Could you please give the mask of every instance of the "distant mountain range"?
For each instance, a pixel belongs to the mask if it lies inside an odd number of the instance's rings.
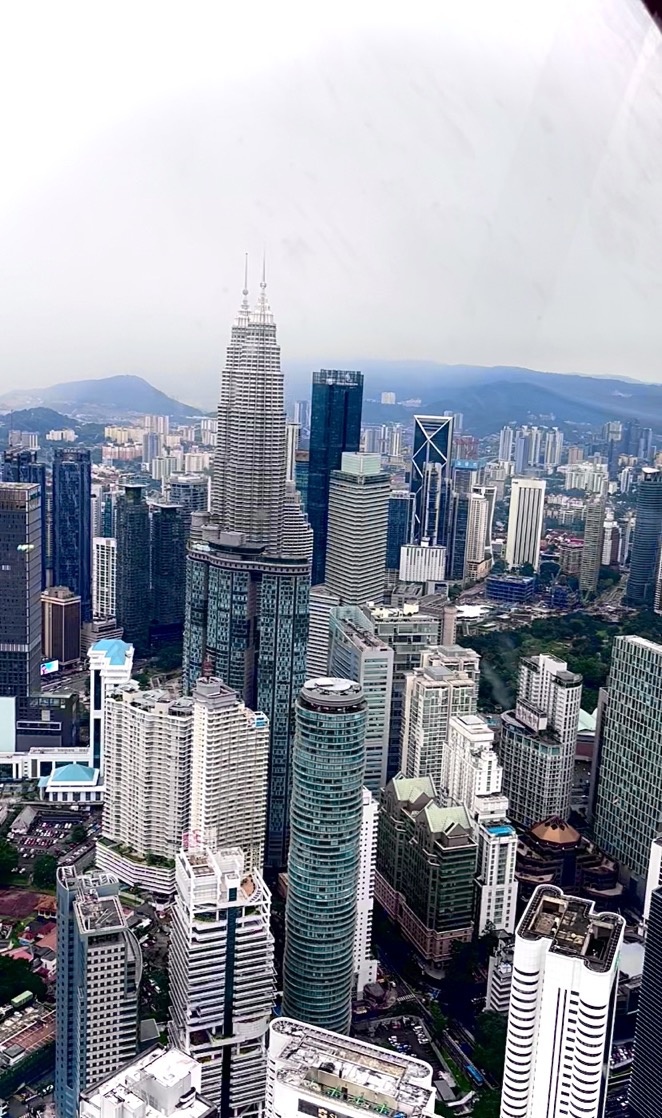
[[[173,399],[154,387],[141,377],[132,375],[118,375],[100,379],[76,381],[55,385],[49,388],[11,392],[0,397],[0,413],[16,409],[49,408],[82,421],[99,422],[130,419],[137,415],[151,414],[168,416],[175,420],[182,421],[205,413],[199,409]]]

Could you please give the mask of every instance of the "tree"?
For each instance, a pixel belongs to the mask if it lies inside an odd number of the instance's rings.
[[[56,882],[56,875],[58,863],[56,857],[46,854],[38,856],[34,862],[32,879],[35,886],[39,888],[52,888]]]
[[[17,848],[6,839],[0,839],[0,884],[6,884],[10,881],[12,876],[18,865],[19,856]]]
[[[472,1118],[499,1118],[500,1114],[501,1097],[499,1092],[494,1091],[481,1094],[474,1105],[472,1112]]]
[[[503,1015],[486,1010],[477,1017],[475,1030],[476,1044],[474,1052],[474,1057],[478,1066],[483,1069],[497,1082],[502,1083],[506,1044],[507,1020]]]
[[[13,998],[27,990],[31,991],[39,1000],[44,998],[46,991],[46,987],[40,976],[33,972],[30,963],[25,960],[17,960],[7,956],[0,956],[0,1005],[5,1005]]]
[[[87,835],[86,827],[80,823],[76,823],[71,829],[69,840],[72,844],[80,844],[86,841]]]
[[[535,569],[531,563],[528,562],[523,564],[520,568],[520,575],[527,577],[532,577],[536,574]]]

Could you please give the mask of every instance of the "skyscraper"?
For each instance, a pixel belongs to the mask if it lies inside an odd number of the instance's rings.
[[[91,586],[91,460],[89,450],[57,448],[54,453],[52,480],[53,585],[65,586],[81,597],[81,616],[84,624],[92,619]]]
[[[581,1115],[587,1118],[601,1118],[604,1112],[617,988],[619,956],[626,923],[621,916],[607,912],[596,913],[590,901],[567,896],[557,887],[544,885],[537,888],[519,924],[516,933],[501,1110],[501,1118],[537,1118],[541,1116]]]
[[[450,473],[453,432],[453,417],[447,417],[415,415],[410,484],[410,489],[413,499],[413,513],[411,529],[411,542],[421,544],[426,538],[433,544],[447,546],[450,497]]]
[[[662,756],[659,749],[662,736],[662,646],[640,637],[626,636],[614,639],[608,687],[608,697],[604,718],[594,817],[594,832],[599,846],[630,871],[643,893],[651,843],[660,832],[660,805],[662,801]]]
[[[401,766],[403,775],[409,778],[429,776],[433,779],[436,789],[441,791],[449,732],[450,719],[457,715],[475,714],[477,707],[478,677],[445,662],[446,658],[441,649],[423,653],[420,667],[407,674],[405,682],[404,710],[402,724],[402,749]],[[472,658],[477,662],[479,658],[473,650],[462,650],[472,654]]]
[[[285,481],[285,417],[279,347],[263,278],[257,308],[251,312],[246,292],[232,331],[221,381],[217,449],[214,465],[211,515],[195,529],[199,534],[187,555],[186,617],[184,635],[184,686],[189,692],[203,673],[203,663],[209,660],[216,675],[241,695],[249,709],[265,712],[270,724],[270,744],[266,862],[270,867],[282,868],[287,857],[292,707],[305,677],[312,532],[303,513],[297,491]]]
[[[543,464],[548,471],[552,471],[560,464],[564,438],[563,433],[556,427],[547,431],[545,438]]]
[[[359,452],[363,387],[363,374],[357,371],[322,370],[313,373],[308,474],[307,509],[309,519],[314,535],[314,544],[312,568],[312,584],[317,585],[325,581],[329,492],[332,471],[339,469],[343,452]]]
[[[400,564],[400,549],[409,539],[412,499],[409,490],[397,490],[390,493],[388,504],[387,535],[386,564],[387,570],[398,571]]]
[[[186,550],[189,526],[187,512],[177,504],[161,502],[151,506],[150,530],[151,594],[151,616],[153,633],[162,638],[176,638],[182,635],[185,608]]]
[[[249,710],[233,691],[218,679],[203,676],[197,683],[193,693],[193,739],[191,777],[190,830],[198,835],[215,834],[217,846],[225,848],[236,847],[242,848],[246,873],[261,868],[264,860],[269,742],[269,729],[266,715]]]
[[[350,680],[323,678],[306,682],[296,703],[296,725],[291,806],[291,840],[288,867],[285,952],[283,966],[283,1014],[342,1033],[349,1032],[354,965],[354,947],[357,918],[357,885],[359,876],[365,755],[366,705],[360,685]]]
[[[362,821],[360,836],[360,858],[357,888],[357,911],[354,944],[354,967],[357,995],[361,999],[365,985],[377,981],[377,960],[373,958],[371,950],[376,866],[378,814],[378,801],[364,786],[363,795]]]
[[[662,888],[658,888],[651,893],[641,987],[636,1027],[634,1061],[630,1078],[628,1096],[629,1108],[636,1118],[659,1118],[660,1108],[660,1073],[659,1038],[662,1032]]]
[[[51,543],[50,522],[48,514],[49,504],[45,464],[37,462],[37,451],[23,448],[10,448],[4,451],[3,459],[2,482],[20,482],[38,485],[40,490],[41,510],[41,561],[42,565],[41,588],[46,589],[48,581],[47,574],[51,557]]]
[[[117,545],[114,537],[93,537],[92,570],[93,574],[92,591],[92,609],[94,618],[116,618],[117,601],[116,597],[117,575]]]
[[[201,836],[186,835],[184,847],[176,858],[176,898],[173,912],[169,962],[171,1005],[169,1032],[171,1042],[201,1064],[201,1093],[228,1118],[257,1118],[263,1114],[266,1072],[266,1036],[275,995],[273,938],[270,931],[270,894],[258,870],[246,873],[241,849],[217,850]]]
[[[582,550],[579,580],[580,589],[583,594],[596,594],[601,564],[604,535],[605,505],[605,497],[595,497],[587,503],[585,511],[584,545]]]
[[[41,512],[40,491],[37,485],[20,482],[2,482],[0,489],[0,696],[16,697],[19,702],[40,690],[40,668],[42,639],[41,616]]]
[[[170,502],[180,505],[189,513],[196,511],[207,511],[209,503],[209,479],[203,475],[172,474],[168,480],[167,486],[168,498]]]
[[[60,866],[57,875],[57,951],[55,1087],[55,1101],[59,1118],[77,1118],[80,1093],[116,1070],[136,1055],[138,1042],[138,994],[142,970],[142,958],[139,944],[129,929],[118,896],[120,883],[113,875],[94,870],[80,876],[73,866]]]
[[[117,560],[117,621],[124,629],[124,637],[134,645],[138,656],[145,655],[149,648],[150,592],[150,535],[149,512],[144,497],[144,488],[140,485],[127,485],[117,501],[116,516]]]
[[[537,479],[515,478],[512,483],[508,520],[505,560],[509,567],[519,567],[527,563],[538,569],[540,560],[540,544],[544,521],[545,481]]]
[[[514,432],[512,427],[507,426],[501,429],[499,440],[498,460],[502,462],[510,462],[513,454],[514,438]]]
[[[554,815],[566,820],[570,812],[573,770],[582,690],[582,676],[567,670],[567,664],[552,655],[539,655],[521,659],[516,708],[501,715],[502,727],[499,755],[504,769],[503,787],[509,801],[509,814],[514,821],[526,827]]]
[[[343,604],[362,605],[369,601],[382,601],[385,581],[388,507],[390,488],[387,475],[381,472],[381,460],[378,455],[343,453],[340,470],[332,472],[329,496],[326,568],[326,586],[339,596]]]
[[[629,574],[626,591],[626,598],[634,605],[653,607],[660,543],[662,532],[662,470],[644,467],[638,489],[636,519]]]
[[[105,724],[104,711],[109,692],[130,682],[132,672],[134,652],[133,646],[118,639],[102,639],[93,644],[88,653],[90,670],[90,727],[89,731],[90,747],[89,765],[103,772],[105,757]]]
[[[80,659],[81,651],[81,599],[66,587],[52,587],[42,593],[42,649],[44,658],[49,661],[57,660],[61,666],[69,666]]]

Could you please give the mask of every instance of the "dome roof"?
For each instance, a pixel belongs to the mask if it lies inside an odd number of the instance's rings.
[[[535,825],[531,829],[531,834],[540,841],[559,846],[575,846],[580,840],[580,835],[577,830],[558,816],[552,816]]]

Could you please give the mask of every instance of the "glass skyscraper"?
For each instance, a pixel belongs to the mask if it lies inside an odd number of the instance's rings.
[[[416,415],[414,419],[414,430],[410,485],[410,489],[413,499],[413,515],[411,529],[411,542],[417,545],[428,539],[431,545],[447,545],[449,528],[451,481],[450,477],[453,436],[453,416],[440,417]]]
[[[652,606],[654,601],[660,542],[662,534],[662,470],[651,468],[644,468],[638,490],[635,526],[626,596],[631,604]]]
[[[127,485],[117,500],[116,512],[117,566],[116,597],[117,617],[119,625],[123,626],[125,640],[133,644],[138,655],[143,655],[149,650],[150,593],[150,528],[148,507],[144,499],[144,488],[140,485]]]
[[[350,1031],[354,940],[355,935],[365,759],[366,705],[361,685],[353,681],[326,677],[306,682],[297,701],[290,822],[291,832],[286,913],[286,936],[283,970],[283,1015],[341,1033]]]
[[[204,523],[197,524],[187,558],[183,675],[185,691],[191,692],[207,660],[216,675],[240,694],[249,708],[265,712],[271,726],[265,863],[271,869],[281,869],[287,862],[290,761],[294,700],[305,679],[312,534],[294,485],[286,481],[286,426],[280,353],[263,277],[257,307],[251,312],[245,286],[243,302],[234,324],[221,381],[217,449],[214,463],[211,512]]]
[[[41,686],[40,671],[42,636],[41,597],[41,511],[39,486],[18,482],[2,482],[0,486],[0,696],[15,697],[22,705],[30,694],[38,694]]]
[[[4,452],[2,480],[8,482],[20,482],[38,485],[40,490],[41,508],[41,589],[47,589],[47,572],[51,554],[48,512],[48,495],[46,477],[46,465],[37,461],[37,451],[23,448],[10,448]]]
[[[155,634],[163,639],[181,637],[184,618],[186,567],[186,547],[191,513],[180,505],[162,502],[151,507],[151,617]]]
[[[325,581],[325,571],[330,482],[332,471],[339,469],[343,452],[358,452],[360,444],[363,385],[363,374],[357,371],[321,370],[313,373],[308,475],[307,512],[314,535],[314,544],[312,568],[312,585],[319,585]]]
[[[52,480],[53,585],[65,586],[81,597],[81,619],[83,623],[92,619],[91,578],[91,461],[89,450],[67,449],[55,449]]]
[[[412,504],[411,494],[406,490],[399,490],[391,493],[388,504],[386,569],[399,571],[401,547],[408,543],[410,526],[410,516]]]

